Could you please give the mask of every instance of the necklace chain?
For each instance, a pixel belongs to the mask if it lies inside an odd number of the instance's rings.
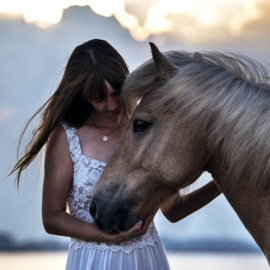
[[[96,124],[91,115],[90,113],[90,117],[93,122],[94,125],[99,131],[103,136],[102,140],[103,139],[104,142],[108,141],[108,136],[112,134],[112,133],[116,131],[123,121],[125,117],[125,114],[122,119],[115,129],[109,133],[107,134],[102,133],[100,129],[100,126],[96,125]]]

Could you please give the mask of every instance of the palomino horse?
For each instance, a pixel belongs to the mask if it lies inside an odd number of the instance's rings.
[[[180,190],[193,183],[205,170],[210,173],[241,220],[269,261],[270,257],[270,184],[269,180],[270,170],[270,88],[267,69],[249,58],[232,54],[208,53],[192,55],[188,53],[175,51],[162,54],[155,45],[151,43],[152,59],[141,65],[127,77],[122,90],[123,98],[128,101],[141,99],[117,148],[96,186],[91,203],[90,211],[98,227],[106,232],[128,230],[140,219],[144,219],[152,211],[169,208]]]

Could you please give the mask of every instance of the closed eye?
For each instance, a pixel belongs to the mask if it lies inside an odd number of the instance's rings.
[[[115,90],[113,93],[113,95],[117,96],[120,95],[121,91],[119,90]]]
[[[144,132],[152,126],[152,123],[147,122],[143,120],[134,120],[133,125],[133,132],[136,133],[140,133]]]
[[[95,99],[92,101],[98,103],[102,102],[102,99]]]

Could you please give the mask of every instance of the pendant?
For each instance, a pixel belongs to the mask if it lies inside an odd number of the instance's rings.
[[[108,137],[107,136],[103,136],[102,140],[105,142],[108,141]]]

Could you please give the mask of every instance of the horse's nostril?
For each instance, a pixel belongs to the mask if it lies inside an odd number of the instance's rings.
[[[95,201],[92,201],[90,206],[90,210],[89,210],[91,215],[93,218],[94,219],[98,218],[97,217],[97,203],[96,205]]]

